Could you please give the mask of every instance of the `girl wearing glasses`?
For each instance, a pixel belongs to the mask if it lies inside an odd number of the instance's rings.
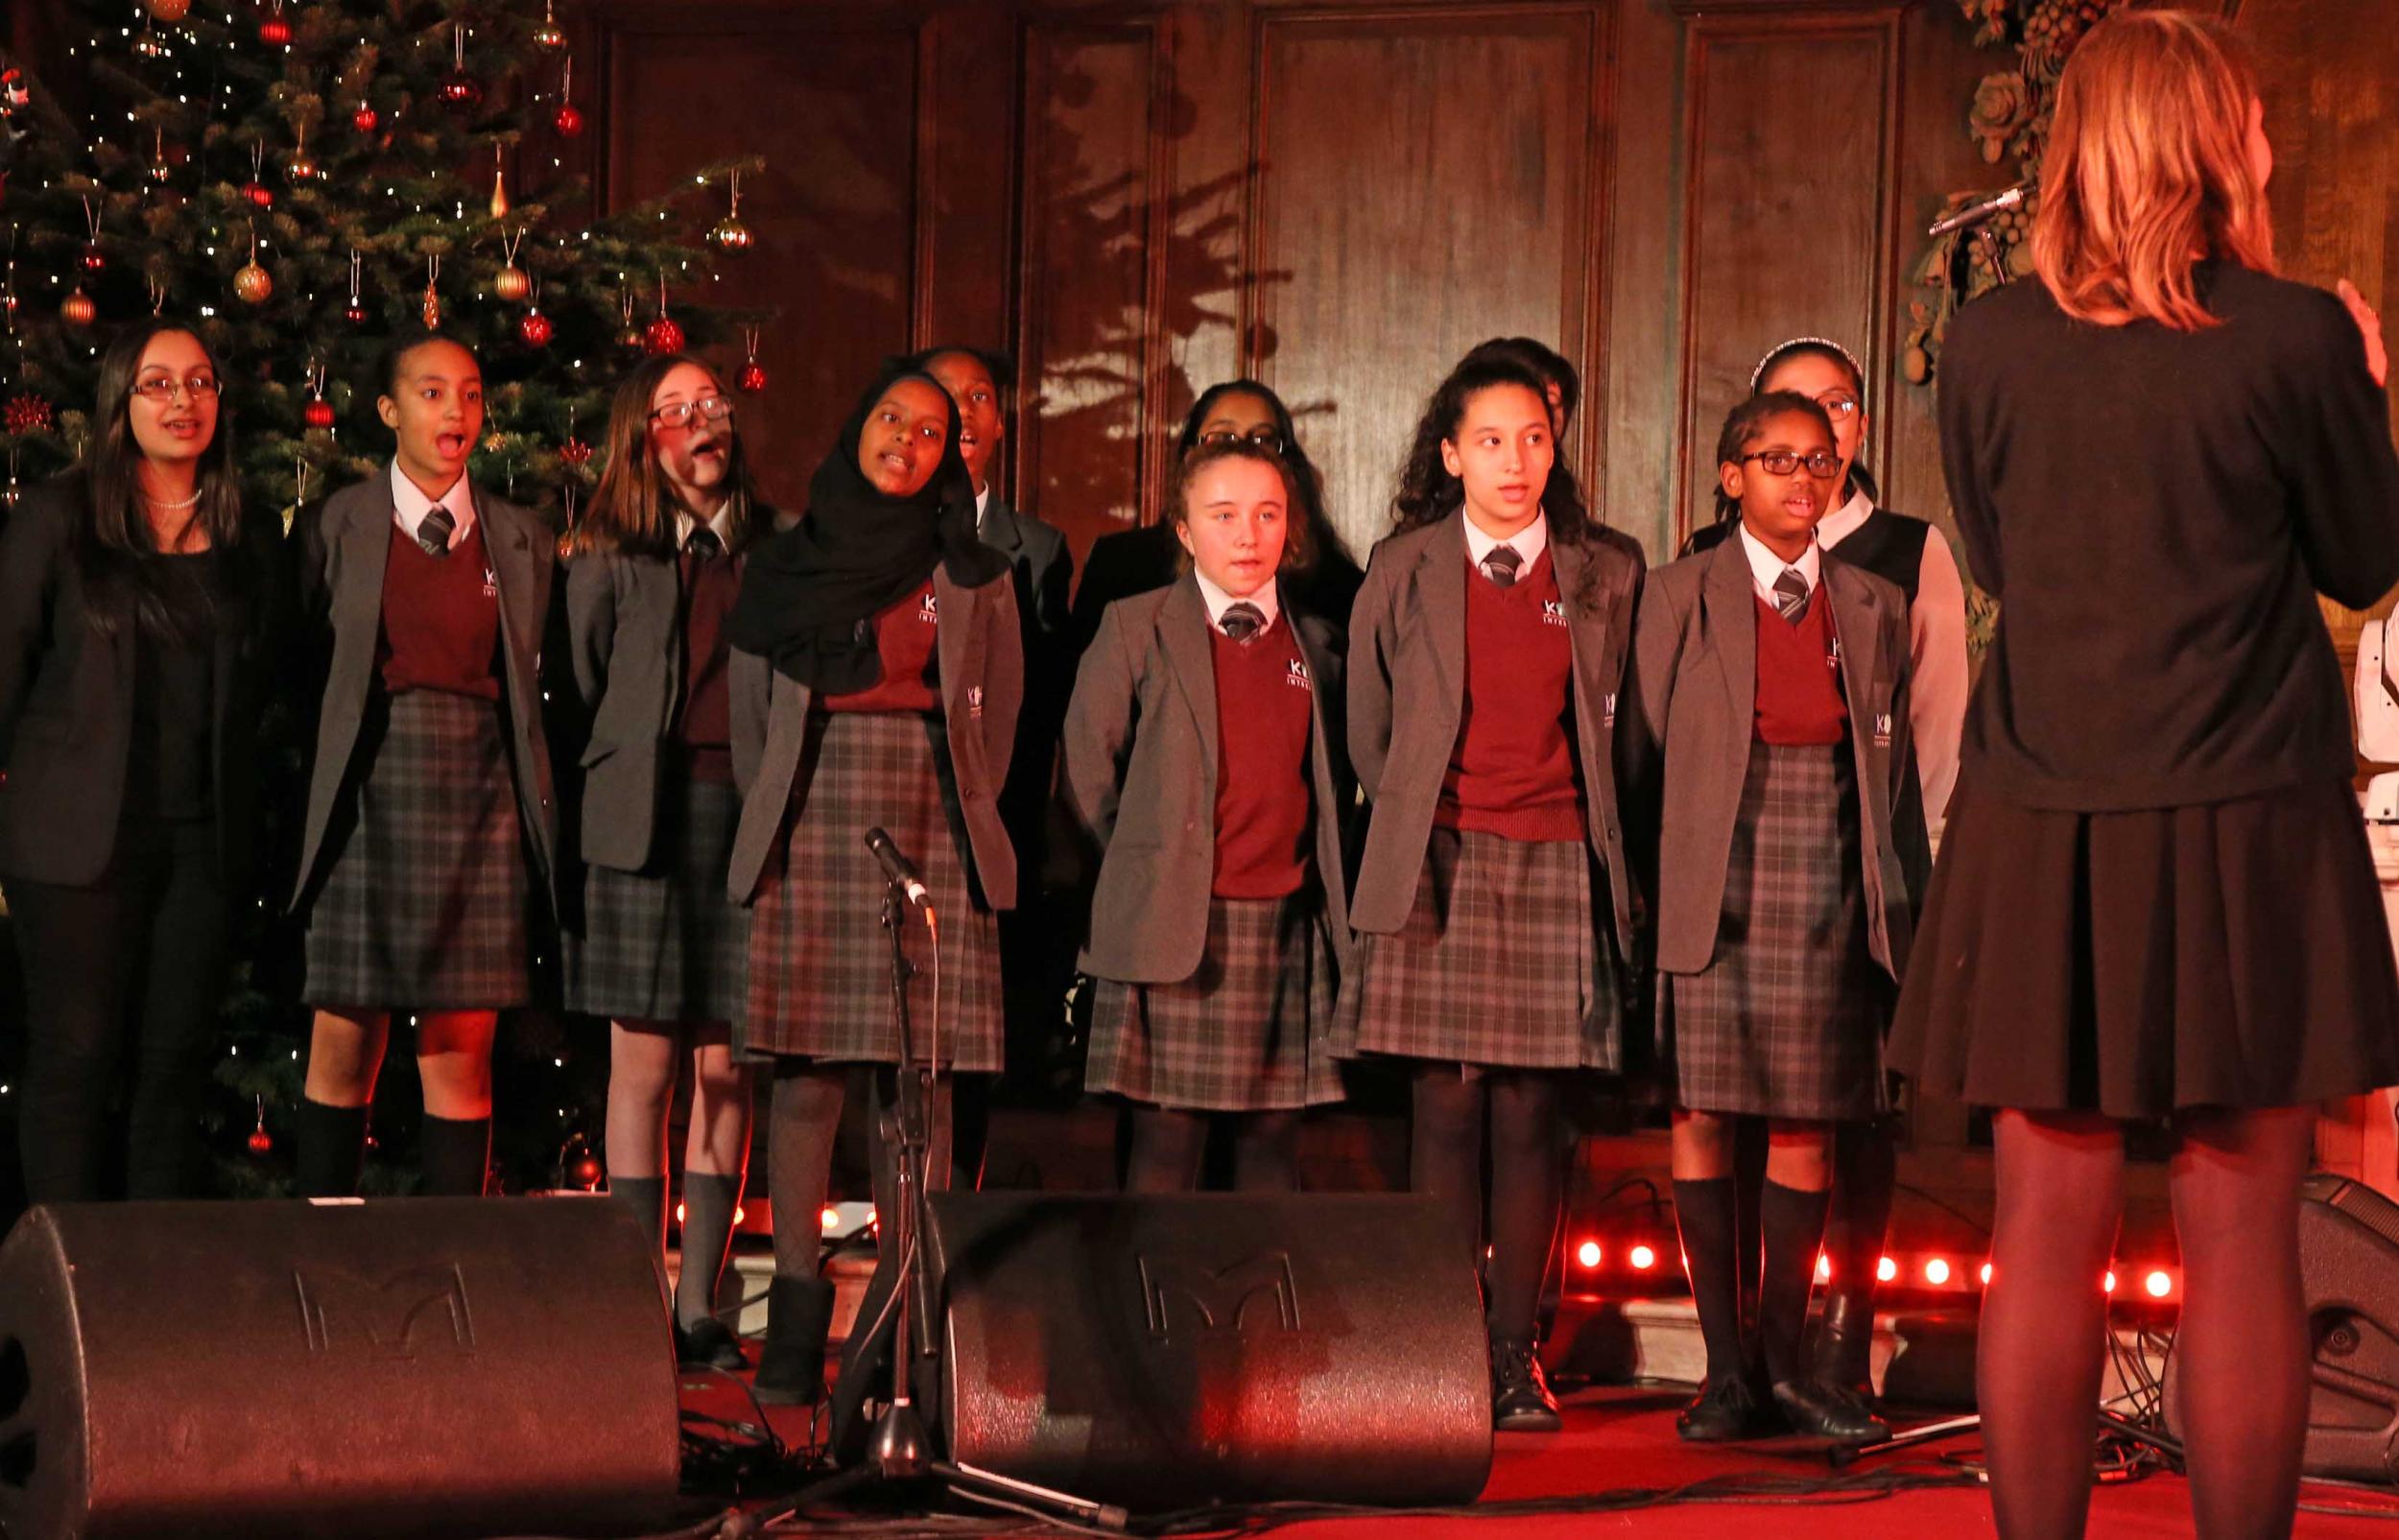
[[[1245,441],[1280,456],[1293,472],[1295,494],[1294,526],[1307,528],[1313,556],[1307,565],[1287,575],[1285,585],[1298,608],[1344,624],[1363,576],[1326,514],[1321,476],[1298,439],[1291,413],[1271,388],[1246,378],[1218,383],[1204,391],[1189,411],[1173,446],[1176,464],[1202,445]],[[1179,576],[1181,553],[1171,519],[1104,536],[1092,546],[1075,600],[1072,624],[1079,650],[1088,646],[1106,605],[1120,599],[1168,586]]]
[[[884,1128],[898,1053],[888,935],[879,922],[888,884],[861,834],[881,827],[920,870],[938,927],[938,956],[922,911],[906,909],[897,934],[916,970],[909,985],[914,1063],[935,1057],[946,1071],[991,1074],[1002,1068],[1003,1010],[995,912],[1014,906],[1018,871],[997,805],[1010,761],[1024,680],[1009,560],[976,538],[973,485],[959,447],[961,417],[953,399],[930,374],[897,370],[867,390],[810,482],[808,512],[793,528],[761,539],[751,549],[728,624],[734,766],[744,798],[729,863],[728,892],[751,910],[745,1001],[733,1026],[737,1053],[773,1065],[769,1176],[779,1213],[768,1335],[754,1388],[763,1400],[807,1404],[819,1398],[832,1289],[818,1277],[819,1232],[808,1220],[822,1202],[850,1067],[870,1066],[876,1125]],[[945,1187],[950,1167],[946,1082],[931,1122],[930,1184]],[[893,1212],[891,1140],[884,1138],[874,1176],[882,1213]]]
[[[2345,685],[2315,595],[2364,608],[2399,581],[2399,491],[2379,322],[2345,283],[2340,296],[2274,276],[2270,148],[2257,73],[2227,26],[2183,12],[2127,9],[2086,33],[2062,75],[2031,243],[2035,273],[1959,312],[1942,353],[1938,408],[1947,484],[1974,575],[2004,605],[1973,709],[1965,768],[1893,1033],[1893,1062],[1941,1093],[1995,1108],[1997,1224],[1979,1338],[1979,1386],[1999,1533],[2077,1537],[2085,1526],[2108,1306],[2102,1289],[2123,1205],[2126,1125],[2166,1121],[2183,1278],[2176,1385],[2197,1535],[2291,1534],[2311,1391],[2312,1331],[2299,1265],[2297,1213],[2319,1102],[2399,1082],[2399,980],[2358,804]]]
[[[566,613],[574,681],[589,728],[581,762],[581,854],[585,866],[581,932],[568,937],[568,1007],[612,1021],[606,1149],[611,1191],[629,1203],[653,1243],[663,1247],[670,1180],[667,1125],[679,1061],[689,1055],[692,1096],[682,1191],[682,1268],[675,1291],[675,1326],[681,1358],[732,1370],[745,1363],[736,1338],[713,1314],[715,1287],[730,1245],[746,1171],[752,1105],[748,1069],[732,1058],[729,1024],[740,1006],[747,927],[724,888],[739,804],[732,778],[727,625],[745,553],[772,516],[757,500],[729,399],[713,370],[697,359],[677,354],[644,361],[617,388],[606,427],[604,471],[589,509],[566,542]]]
[[[1753,370],[1752,391],[1793,391],[1818,402],[1832,422],[1841,475],[1834,508],[1817,527],[1818,546],[1896,584],[1909,602],[1911,742],[1917,771],[1894,810],[1893,835],[1914,905],[1922,904],[1932,870],[1930,829],[1940,824],[1955,783],[1968,684],[1963,587],[1947,541],[1925,522],[1878,506],[1874,480],[1860,457],[1870,428],[1862,366],[1846,348],[1825,338],[1788,340],[1768,352]],[[1893,1130],[1881,1120],[1843,1124],[1836,1132],[1836,1173],[1824,1245],[1830,1273],[1813,1361],[1818,1386],[1864,1404],[1871,1400],[1870,1359],[1876,1277],[1895,1188],[1896,1146]],[[1740,1146],[1745,1170],[1764,1159],[1763,1132],[1745,1120]],[[1695,531],[1691,549],[1709,550],[1734,530],[1738,518]]]
[[[484,425],[483,381],[473,354],[453,339],[434,332],[392,344],[379,368],[379,415],[396,438],[390,468],[302,512],[294,525],[302,608],[321,688],[295,905],[306,919],[304,998],[317,1007],[296,1148],[299,1187],[307,1196],[356,1192],[370,1104],[395,1014],[414,1024],[424,1107],[419,1157],[427,1194],[476,1196],[484,1192],[490,1142],[491,1048],[499,1011],[531,998],[530,904],[553,869],[552,784],[536,668],[556,557],[557,540],[541,517],[474,486],[467,465]]]
[[[1732,1439],[1782,1428],[1845,1442],[1869,1442],[1888,1432],[1864,1407],[1821,1392],[1799,1354],[1827,1199],[1831,1125],[1873,1116],[1882,1106],[1881,1041],[1910,934],[1908,888],[1892,845],[1892,810],[1914,770],[1909,749],[1907,603],[1893,584],[1821,551],[1814,536],[1841,481],[1833,426],[1819,403],[1784,391],[1749,397],[1727,416],[1718,445],[1720,516],[1737,520],[1735,536],[1658,571],[1644,593],[1621,747],[1651,910],[1663,1029],[1658,1060],[1674,1076],[1673,1171],[1677,1219],[1708,1359],[1707,1381],[1677,1425],[1689,1440]],[[1771,1137],[1762,1190],[1763,1267],[1753,1341],[1744,1332],[1732,1132],[1736,1117],[1766,1118]]]
[[[1412,1188],[1442,1197],[1454,1212],[1461,1256],[1490,1255],[1487,1283],[1494,1419],[1502,1430],[1553,1431],[1559,1417],[1535,1358],[1535,1313],[1561,1210],[1565,1167],[1561,1091],[1570,1071],[1620,1066],[1622,959],[1630,955],[1633,917],[1611,766],[1615,712],[1643,570],[1637,550],[1602,537],[1568,480],[1553,483],[1552,417],[1541,374],[1519,360],[1486,355],[1461,363],[1431,398],[1403,470],[1392,533],[1376,548],[1350,624],[1348,714],[1351,754],[1372,807],[1350,915],[1360,936],[1355,985],[1344,990],[1338,1034],[1345,1051],[1405,1059],[1413,1069]],[[1486,1137],[1492,1170],[1487,1210],[1482,1182]]]
[[[1202,446],[1182,463],[1173,524],[1191,565],[1174,586],[1112,605],[1082,665],[1066,724],[1062,794],[1096,888],[1082,967],[1098,981],[1086,1086],[1133,1102],[1129,1192],[1196,1191],[1212,1122],[1232,1125],[1239,1191],[1293,1191],[1299,1108],[1340,1099],[1340,1072],[1329,1051],[1339,955],[1348,949],[1342,841],[1354,797],[1342,740],[1340,628],[1281,603],[1278,572],[1301,557],[1291,523],[1292,473],[1271,450],[1241,440]]]
[[[275,522],[243,509],[213,360],[200,338],[177,322],[153,320],[124,330],[102,356],[90,443],[76,468],[24,497],[0,536],[0,863],[27,982],[27,1059],[19,1120],[27,1192],[36,1203],[112,1196],[110,1147],[123,1153],[125,1196],[163,1199],[198,1196],[205,1168],[200,1116],[226,973],[230,915],[248,905],[258,837],[257,733],[278,618]],[[129,1111],[121,1135],[110,1128],[108,1109],[122,1092]]]

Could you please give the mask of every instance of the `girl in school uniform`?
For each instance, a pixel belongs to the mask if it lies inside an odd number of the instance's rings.
[[[1931,877],[1931,829],[1939,826],[1956,781],[1968,685],[1964,587],[1948,543],[1929,523],[1878,505],[1879,491],[1862,457],[1870,430],[1864,368],[1849,350],[1828,338],[1799,337],[1776,344],[1752,370],[1751,391],[1793,391],[1817,401],[1831,419],[1841,469],[1835,506],[1817,527],[1817,546],[1895,584],[1908,602],[1910,628],[1909,716],[1915,774],[1893,810],[1893,836],[1913,903],[1921,904]],[[1835,1175],[1823,1246],[1829,1270],[1813,1359],[1817,1382],[1862,1401],[1871,1399],[1870,1359],[1876,1277],[1895,1188],[1896,1139],[1888,1118],[1841,1124],[1835,1133]],[[1727,507],[1714,525],[1694,533],[1692,550],[1710,549],[1739,528],[1738,508]],[[1746,1171],[1764,1160],[1763,1130],[1745,1125],[1739,1152]],[[1753,1257],[1753,1216],[1744,1211],[1745,1261]]]
[[[1675,1078],[1673,1168],[1678,1221],[1708,1360],[1708,1379],[1677,1425],[1687,1439],[1737,1438],[1783,1425],[1817,1436],[1865,1443],[1888,1432],[1864,1406],[1819,1388],[1798,1356],[1827,1202],[1831,1125],[1874,1116],[1884,1096],[1880,1048],[1910,931],[1907,886],[1892,846],[1892,808],[1914,766],[1907,748],[1908,606],[1895,586],[1821,551],[1813,537],[1840,481],[1831,422],[1819,404],[1794,392],[1765,392],[1735,408],[1719,438],[1719,497],[1741,520],[1735,537],[1660,570],[1643,597],[1623,746],[1627,791],[1637,795],[1653,908],[1661,1017],[1672,1015],[1659,1058]],[[1743,1114],[1769,1120],[1770,1146],[1758,1202],[1764,1239],[1755,1344],[1744,1334],[1731,1130]]]
[[[1555,451],[1544,379],[1516,359],[1486,357],[1462,362],[1436,392],[1419,425],[1395,505],[1395,532],[1376,548],[1353,613],[1348,709],[1351,754],[1372,805],[1350,918],[1360,935],[1356,981],[1340,1010],[1342,1051],[1413,1060],[1412,1186],[1452,1204],[1462,1256],[1490,1250],[1487,1288],[1496,1426],[1508,1430],[1554,1430],[1558,1416],[1534,1355],[1535,1314],[1559,1215],[1565,1167],[1559,1092],[1567,1072],[1619,1067],[1622,960],[1630,955],[1633,923],[1611,763],[1615,710],[1643,569],[1638,553],[1603,536],[1571,486],[1549,484]],[[1487,1136],[1492,1169],[1487,1211],[1481,1177]]]
[[[414,1018],[425,1109],[420,1148],[427,1193],[480,1196],[488,1163],[491,1046],[498,1011],[530,999],[530,903],[549,879],[553,842],[552,782],[535,670],[555,562],[555,537],[540,517],[475,486],[466,466],[483,426],[483,383],[473,354],[449,337],[428,332],[392,345],[382,364],[379,414],[397,440],[389,471],[344,489],[296,521],[301,604],[323,672],[295,902],[306,916],[304,998],[317,1007],[296,1146],[300,1191],[317,1196],[356,1192],[371,1098],[393,1015]]]
[[[755,1387],[763,1399],[802,1404],[819,1398],[831,1291],[818,1276],[819,1230],[805,1221],[822,1203],[850,1067],[868,1066],[877,1125],[885,1132],[875,1183],[884,1213],[893,1204],[887,1103],[897,1053],[888,939],[880,922],[886,881],[862,834],[880,826],[919,868],[940,924],[938,960],[913,909],[900,933],[916,971],[909,983],[914,1053],[954,1072],[995,1073],[1002,1068],[1002,1005],[996,912],[1014,904],[1017,870],[997,805],[1009,765],[1022,689],[1021,644],[1008,557],[978,542],[956,404],[933,376],[900,370],[867,390],[810,483],[808,510],[795,527],[753,545],[730,618],[733,764],[743,797],[726,890],[751,909],[746,994],[733,1028],[737,1054],[773,1066],[769,1176],[778,1212],[804,1221],[777,1225],[769,1331]],[[949,1167],[946,1084],[932,1112],[929,1173],[944,1187]]]
[[[1342,839],[1353,791],[1345,763],[1340,699],[1342,637],[1334,626],[1283,604],[1277,572],[1306,559],[1293,526],[1293,475],[1272,450],[1244,441],[1201,447],[1183,462],[1170,519],[1190,567],[1173,585],[1111,604],[1080,671],[1065,727],[1063,793],[1077,835],[1099,865],[1090,935],[1079,965],[1098,982],[1085,1086],[1134,1102],[1129,1192],[1196,1191],[1211,1121],[1234,1122],[1238,1190],[1294,1191],[1298,1108],[1339,1099],[1342,1085],[1329,1047],[1340,955],[1348,949]]]
[[[745,551],[772,517],[752,486],[729,396],[709,366],[684,354],[646,360],[618,386],[607,425],[606,468],[589,509],[567,542],[566,604],[574,680],[591,729],[582,758],[581,852],[585,865],[581,934],[568,938],[568,1006],[612,1021],[606,1151],[611,1191],[629,1203],[653,1243],[664,1245],[669,1181],[666,1131],[679,1059],[689,1054],[692,1094],[682,1197],[682,1267],[675,1291],[675,1324],[682,1359],[738,1369],[744,1362],[736,1338],[711,1312],[743,1188],[750,1127],[750,1071],[732,1057],[729,1024],[741,1003],[747,918],[724,891],[739,801],[732,778],[727,623]]]

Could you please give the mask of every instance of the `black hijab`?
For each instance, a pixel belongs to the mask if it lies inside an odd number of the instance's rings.
[[[882,677],[871,618],[917,589],[938,563],[960,586],[979,587],[1008,574],[1007,558],[977,539],[973,486],[959,448],[960,419],[955,404],[936,380],[916,370],[894,370],[881,375],[860,401],[811,481],[807,512],[794,528],[761,538],[749,552],[726,632],[733,645],[767,657],[779,672],[821,694],[843,694],[869,688]],[[939,464],[922,488],[908,497],[892,497],[877,489],[860,467],[860,443],[869,415],[896,382],[917,379],[938,394],[946,409],[948,432]]]

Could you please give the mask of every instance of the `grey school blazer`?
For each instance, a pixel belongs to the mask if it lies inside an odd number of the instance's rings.
[[[1757,626],[1755,586],[1742,540],[1735,538],[1653,573],[1641,604],[1632,678],[1628,680],[1618,743],[1628,801],[1647,815],[1639,823],[1656,853],[1641,863],[1656,919],[1656,967],[1684,975],[1706,969],[1713,958],[1720,926],[1730,848],[1754,733]],[[1904,968],[1912,929],[1908,888],[1890,834],[1900,774],[1913,775],[1906,690],[1911,657],[1908,603],[1895,584],[1822,552],[1818,593],[1830,595],[1856,765],[1870,953],[1896,979]]]
[[[654,833],[661,745],[672,726],[683,679],[678,623],[681,604],[677,559],[673,557],[593,550],[566,561],[565,600],[568,642],[575,686],[588,716],[589,731],[579,762],[582,770],[580,827],[581,853],[585,862],[630,872],[648,864]]]
[[[296,543],[299,614],[325,658],[294,904],[302,904],[321,873],[326,831],[355,751],[374,680],[384,585],[393,516],[388,470],[347,487],[297,516],[289,538]],[[520,818],[536,864],[536,881],[547,889],[552,880],[556,835],[552,772],[543,727],[538,658],[556,560],[555,537],[544,519],[474,487],[472,497],[498,589],[505,713]]]
[[[998,813],[998,799],[1009,770],[1023,691],[1023,656],[1011,579],[1004,575],[975,588],[961,588],[937,565],[934,580],[939,621],[936,648],[955,786],[968,848],[962,850],[992,910],[1014,908],[1017,881],[1014,852]],[[728,893],[743,905],[751,902],[781,831],[804,747],[812,691],[773,669],[766,658],[735,647],[728,666],[733,763],[743,803],[728,872]]]
[[[1078,966],[1088,974],[1124,983],[1173,983],[1192,977],[1202,960],[1214,871],[1219,728],[1210,621],[1196,580],[1188,574],[1172,585],[1109,604],[1081,664],[1064,728],[1062,794],[1085,865],[1099,868],[1088,936]],[[1280,612],[1292,622],[1312,679],[1309,774],[1314,817],[1316,867],[1324,895],[1324,917],[1337,956],[1346,960],[1350,943],[1343,841],[1354,799],[1341,711],[1343,638],[1332,624],[1294,611],[1286,602]]]
[[[1399,931],[1413,907],[1442,782],[1457,743],[1464,701],[1467,554],[1462,509],[1437,523],[1390,535],[1375,547],[1352,613],[1348,709],[1351,753],[1372,810],[1354,892],[1351,922],[1361,933]],[[1637,543],[1596,525],[1582,543],[1549,542],[1573,648],[1572,701],[1590,849],[1607,873],[1621,955],[1635,957],[1637,892],[1627,871],[1613,761],[1618,702],[1646,564]]]

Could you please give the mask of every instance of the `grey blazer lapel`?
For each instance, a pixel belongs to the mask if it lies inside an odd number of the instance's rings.
[[[1428,542],[1417,563],[1415,591],[1421,606],[1419,626],[1437,644],[1431,649],[1434,671],[1449,705],[1453,723],[1464,701],[1464,638],[1466,620],[1466,565],[1465,516],[1462,507],[1449,515],[1440,531]],[[1445,741],[1438,746],[1445,759],[1453,746]]]
[[[1746,722],[1753,716],[1756,703],[1756,609],[1754,579],[1738,534],[1721,543],[1713,553],[1700,588],[1709,642],[1717,654],[1724,694],[1723,706],[1729,721]]]
[[[1888,741],[1888,722],[1877,723],[1870,691],[1881,666],[1881,629],[1874,605],[1856,573],[1835,559],[1823,563],[1820,586],[1831,597],[1837,643],[1841,668],[1843,692],[1850,715],[1852,734],[1877,733]]]
[[[982,543],[1014,557],[1022,552],[1024,543],[1021,528],[1011,508],[994,488],[984,513],[979,534]]]
[[[336,566],[329,606],[336,633],[345,639],[356,639],[365,626],[364,643],[349,650],[361,663],[356,683],[363,690],[367,668],[371,666],[374,635],[379,620],[394,514],[388,470],[359,486],[357,496],[338,498],[325,509],[332,527],[325,532],[328,557]],[[347,689],[353,682],[347,676],[335,680],[336,689]]]
[[[1179,579],[1160,606],[1156,623],[1162,653],[1193,718],[1202,750],[1204,779],[1213,796],[1220,752],[1218,706],[1213,669],[1212,626],[1195,576],[1188,574]]]
[[[486,498],[478,490],[473,493],[478,520],[483,524],[487,555],[491,563],[510,666],[516,675],[511,682],[521,690],[531,679],[542,634],[541,618],[537,612],[537,569],[533,548],[532,516],[511,505]]]

